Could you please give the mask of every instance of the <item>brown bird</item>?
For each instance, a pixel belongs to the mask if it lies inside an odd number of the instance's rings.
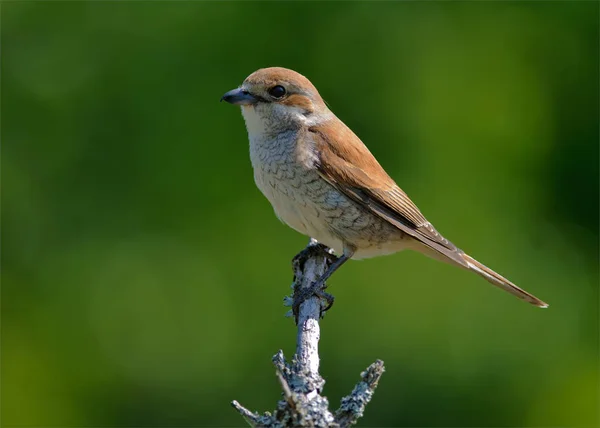
[[[280,220],[299,232],[313,238],[341,255],[313,287],[316,292],[336,269],[348,260],[372,257],[412,249],[431,257],[476,273],[492,284],[534,305],[544,308],[548,305],[466,254],[439,233],[381,166],[360,139],[339,119],[330,111],[312,83],[299,73],[285,68],[273,67],[261,69],[248,76],[240,87],[224,94],[221,100],[241,106],[250,141],[250,154],[257,186],[270,202]]]

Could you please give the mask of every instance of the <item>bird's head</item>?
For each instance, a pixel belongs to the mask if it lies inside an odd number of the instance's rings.
[[[241,86],[224,94],[222,100],[242,107],[242,112],[249,133],[277,133],[302,127],[317,124],[327,119],[331,114],[314,85],[304,76],[292,70],[279,67],[272,67],[257,70],[246,78]]]

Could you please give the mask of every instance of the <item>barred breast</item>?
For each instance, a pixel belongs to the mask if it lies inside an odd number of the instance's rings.
[[[283,132],[268,138],[250,136],[250,154],[257,186],[269,201],[279,219],[297,231],[314,239],[333,249],[338,254],[342,254],[345,244],[349,244],[357,250],[352,258],[366,258],[400,251],[405,245],[404,234],[395,227],[359,206],[339,192],[322,178],[306,157],[310,152],[298,148],[296,131]]]

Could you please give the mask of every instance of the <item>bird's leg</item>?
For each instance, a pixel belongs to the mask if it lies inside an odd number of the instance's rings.
[[[351,258],[344,254],[340,257],[333,263],[329,266],[328,270],[319,278],[315,281],[307,291],[307,294],[311,292],[327,301],[327,306],[321,312],[325,312],[330,309],[334,302],[334,297],[330,294],[324,291],[327,287],[326,282],[332,274],[348,260]]]
[[[294,300],[292,307],[296,320],[298,315],[300,306],[305,300],[314,295],[326,301],[328,303],[321,312],[323,313],[330,309],[334,302],[334,297],[330,294],[324,291],[327,287],[326,282],[336,270],[352,257],[354,253],[354,249],[350,248],[344,248],[344,254],[331,263],[325,273],[322,275],[307,288],[299,291],[295,293]],[[311,246],[308,246],[304,251],[310,250]],[[331,256],[334,257],[331,253],[326,253]]]

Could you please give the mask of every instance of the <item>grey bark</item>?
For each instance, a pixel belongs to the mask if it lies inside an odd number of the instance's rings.
[[[321,395],[325,382],[319,373],[319,361],[318,345],[320,337],[319,321],[323,314],[326,303],[322,298],[313,295],[300,303],[297,318],[298,331],[296,352],[290,364],[286,361],[281,349],[272,359],[276,369],[276,375],[283,391],[283,399],[278,402],[276,410],[272,413],[266,412],[262,415],[250,411],[234,400],[232,405],[252,427],[347,427],[355,424],[359,418],[363,416],[364,409],[372,397],[379,380],[384,370],[383,362],[379,359],[360,374],[362,379],[348,396],[342,398],[340,408],[334,413],[330,412],[327,398]],[[335,258],[327,248],[311,240],[308,246],[293,259],[294,274],[293,297],[286,297],[286,305],[291,306],[294,299],[300,298],[302,291],[308,288],[324,273]]]

